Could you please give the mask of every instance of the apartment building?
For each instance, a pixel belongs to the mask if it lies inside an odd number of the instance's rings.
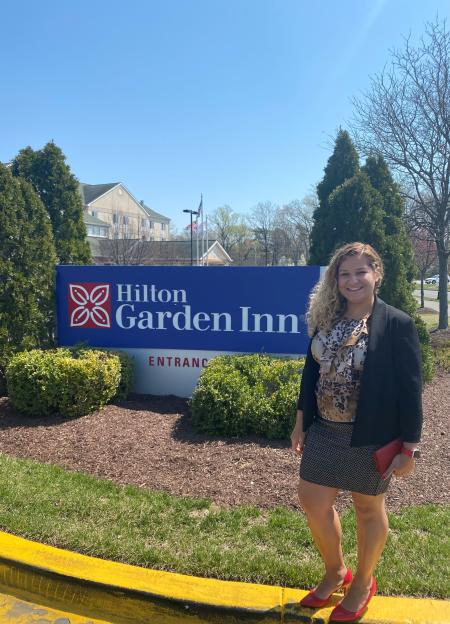
[[[84,206],[84,219],[86,226],[88,238],[119,239],[129,239],[153,241],[166,241],[170,239],[170,219],[156,212],[134,197],[121,182],[103,184],[80,184],[80,191]]]

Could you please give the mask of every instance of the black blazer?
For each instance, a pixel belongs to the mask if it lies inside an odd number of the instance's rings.
[[[398,437],[405,442],[416,442],[420,441],[422,422],[422,367],[420,346],[417,331],[413,320],[405,313],[393,307],[376,297],[369,325],[368,349],[361,379],[360,391],[351,441],[351,446],[382,445]],[[310,340],[302,377],[297,408],[303,411],[303,430],[306,431],[318,415],[315,387],[319,376],[319,365],[312,356]]]

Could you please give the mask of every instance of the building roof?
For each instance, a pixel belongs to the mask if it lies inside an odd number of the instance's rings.
[[[170,240],[166,241],[143,241],[145,248],[145,255],[152,258],[165,259],[190,259],[191,255],[191,249],[190,240]],[[193,239],[193,257],[196,258],[196,241]],[[214,240],[208,240],[208,250],[210,250],[212,246],[216,241]],[[201,254],[201,244],[199,241],[199,254]]]
[[[86,206],[91,203],[103,195],[117,186],[120,185],[126,190],[135,201],[137,201],[129,191],[125,188],[123,184],[119,182],[114,183],[91,185],[90,184],[80,183],[79,187],[83,202]],[[144,202],[140,200],[139,204],[150,219],[160,222],[169,223],[171,219],[157,212],[146,206]]]
[[[110,228],[110,226],[107,222],[103,221],[97,217],[90,214],[91,213],[84,212],[83,217],[84,223],[87,225],[97,225]]]
[[[107,192],[116,186],[120,185],[120,182],[113,183],[101,184],[93,185],[80,183],[80,191],[84,204],[89,204],[93,201]]]
[[[167,217],[159,213],[158,213],[147,206],[141,200],[140,204],[150,218],[155,220],[162,221],[168,223],[170,222],[170,218]]]
[[[149,241],[141,241],[137,239],[133,242],[139,243],[144,246],[141,254],[142,258],[160,261],[190,261],[191,251],[190,240]],[[102,246],[106,243],[101,243],[98,239],[94,238],[88,237],[93,257],[103,257]],[[221,246],[219,242],[215,240],[208,240],[208,252],[211,252],[213,246],[218,246],[225,258],[232,260]],[[196,241],[193,241],[193,258],[196,259]],[[201,254],[201,244],[199,244],[199,254]]]

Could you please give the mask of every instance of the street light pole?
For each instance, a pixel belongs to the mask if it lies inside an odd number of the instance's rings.
[[[190,243],[191,267],[193,264],[193,215],[198,215],[198,211],[191,210],[187,209],[184,209],[183,212],[186,213],[190,213]]]

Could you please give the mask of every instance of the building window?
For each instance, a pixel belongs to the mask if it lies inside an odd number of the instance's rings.
[[[91,214],[93,217],[97,217],[98,216],[98,212],[95,210],[91,210]]]
[[[92,225],[88,225],[87,228],[87,232],[89,236],[106,237],[107,237],[106,228],[100,226]]]
[[[119,216],[116,212],[114,215],[113,213],[113,224],[118,224],[119,222]]]
[[[161,223],[161,230],[165,231],[164,230],[166,229],[166,225],[165,223]]]
[[[153,221],[149,221],[149,228],[152,229],[154,228],[154,223]]]
[[[123,218],[123,224],[126,226],[128,226],[129,222],[129,218],[128,215],[124,215]]]
[[[144,218],[142,218],[141,221],[141,225],[144,229],[145,228],[148,226],[148,220]]]

